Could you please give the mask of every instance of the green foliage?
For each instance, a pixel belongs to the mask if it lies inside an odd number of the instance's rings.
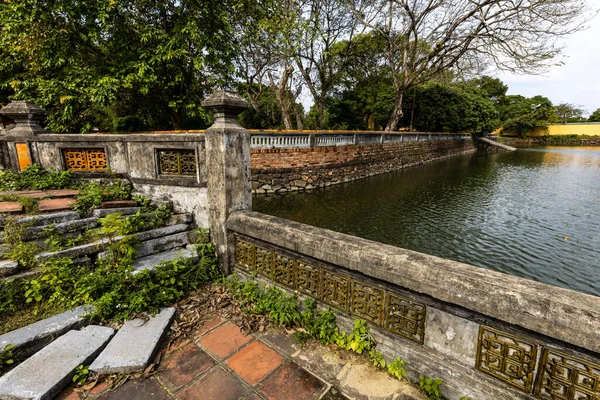
[[[89,235],[87,232],[82,235],[75,236],[61,233],[55,226],[54,224],[50,224],[42,230],[41,234],[47,238],[44,241],[44,248],[48,251],[55,252],[81,245],[89,241]]]
[[[470,400],[468,397],[464,396],[463,396],[458,400]]]
[[[85,183],[79,188],[80,192],[76,197],[76,202],[72,207],[73,210],[78,212],[82,215],[86,216],[90,215],[91,211],[96,208],[99,207],[102,201],[129,199],[131,196],[131,186],[120,179],[112,180],[108,185],[103,185],[98,182],[93,182]]]
[[[76,386],[80,386],[84,384],[87,379],[89,375],[89,370],[88,366],[80,365],[75,369],[75,371],[72,380],[72,381]]]
[[[597,108],[588,118],[588,122],[600,122],[600,108]]]
[[[403,107],[404,116],[400,123],[408,127],[412,116],[414,128],[419,131],[440,132],[470,132],[478,134],[487,134],[498,128],[500,123],[494,102],[489,98],[487,93],[477,87],[469,85],[462,85],[446,86],[436,83],[431,83],[413,88],[407,92]]]
[[[10,90],[15,98],[33,101],[50,112],[47,119],[49,130],[55,132],[89,132],[95,127],[108,131],[140,129],[188,129],[205,127],[209,119],[208,114],[199,105],[215,85],[226,85],[232,74],[232,59],[236,50],[232,22],[251,10],[253,6],[237,0],[215,1],[168,1],[118,0],[98,2],[24,0],[0,3],[0,24],[2,31],[0,38],[0,88]]]
[[[420,375],[419,385],[421,389],[427,396],[429,398],[433,400],[440,400],[441,396],[439,388],[444,382],[440,379],[434,379],[425,377]]]
[[[0,293],[0,314],[7,315],[24,312],[36,312],[37,308],[50,305],[68,307],[73,307],[85,304],[92,306],[96,320],[104,321],[115,318],[124,319],[135,313],[156,311],[160,308],[171,304],[203,284],[219,278],[219,272],[213,246],[209,244],[200,246],[199,253],[202,259],[194,265],[190,261],[178,260],[163,263],[151,271],[147,270],[134,274],[130,265],[129,254],[124,254],[122,259],[100,261],[92,271],[86,266],[75,265],[71,259],[65,258],[48,261],[41,266],[42,274],[31,281],[10,280],[4,284],[3,289]]]
[[[303,330],[295,332],[294,336],[297,341],[304,344],[309,338],[313,338],[317,340],[323,345],[325,345],[333,343],[338,332],[338,329],[336,323],[336,317],[329,307],[324,311],[318,311],[316,307],[317,305],[316,300],[308,299],[303,302],[304,310],[301,314],[301,326]]]
[[[378,352],[374,348],[369,351],[369,357],[374,366],[378,368],[384,369],[386,366],[386,361],[382,353]]]
[[[17,222],[14,218],[6,218],[4,222],[4,236],[7,249],[4,254],[6,258],[18,261],[20,266],[24,268],[33,268],[37,266],[37,262],[35,256],[41,249],[39,245],[33,242],[25,242],[23,241],[25,225]]]
[[[71,171],[51,171],[45,170],[36,164],[25,167],[20,173],[15,173],[9,170],[4,170],[0,171],[0,191],[11,190],[19,190],[32,189],[36,190],[51,189],[60,189],[68,187],[72,184],[72,175]]]
[[[14,364],[15,361],[14,356],[12,349],[14,348],[14,344],[7,344],[0,352],[0,376],[2,376],[5,369],[9,367]]]
[[[317,339],[322,345],[335,344],[345,349],[353,351],[359,354],[368,353],[370,360],[376,368],[385,369],[393,376],[400,380],[406,377],[405,362],[398,357],[392,362],[387,364],[383,354],[376,350],[376,343],[371,334],[370,329],[365,320],[355,319],[353,328],[350,334],[337,328],[335,315],[329,307],[324,311],[318,311],[316,301],[309,298],[303,302],[304,311],[298,312],[301,307],[296,295],[287,295],[277,287],[262,287],[254,279],[248,279],[244,282],[240,281],[235,275],[231,275],[223,281],[234,298],[240,302],[242,309],[249,313],[266,314],[278,325],[297,329],[293,336],[297,341],[303,344],[310,339]],[[436,390],[440,383],[434,383]]]
[[[527,98],[517,95],[515,96],[506,96],[498,105],[498,110],[502,119],[502,128],[501,135],[513,134],[524,138],[537,130],[547,131],[547,124],[559,121],[556,112],[550,100],[542,96],[535,96],[531,98]]]
[[[351,333],[347,336],[343,331],[337,341],[338,345],[345,347],[347,350],[351,350],[361,355],[364,351],[368,352],[375,348],[376,344],[371,334],[368,326],[364,320],[356,319],[354,321],[354,326]]]
[[[407,373],[404,367],[405,367],[405,361],[401,359],[397,356],[395,360],[388,364],[387,369],[390,374],[400,380],[407,377]]]

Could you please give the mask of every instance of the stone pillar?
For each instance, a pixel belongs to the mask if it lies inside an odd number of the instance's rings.
[[[206,162],[210,229],[212,241],[216,248],[221,271],[226,274],[230,273],[234,265],[235,244],[233,235],[227,231],[226,222],[230,214],[234,211],[251,209],[250,150],[250,133],[239,125],[236,118],[238,114],[248,108],[248,103],[236,94],[224,91],[216,91],[208,98],[201,105],[214,113],[214,124],[205,131],[206,143]]]
[[[4,120],[9,119],[15,123],[9,125],[2,131],[5,142],[3,152],[7,152],[8,157],[3,157],[2,164],[2,168],[10,168],[17,173],[37,160],[36,156],[33,151],[30,141],[36,135],[42,133],[47,133],[41,125],[46,115],[45,111],[34,104],[23,101],[13,101],[0,110],[0,115]]]

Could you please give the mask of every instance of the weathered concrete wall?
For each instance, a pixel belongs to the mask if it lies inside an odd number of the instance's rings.
[[[264,278],[302,294],[308,295],[340,311],[342,322],[349,326],[354,317],[369,320],[380,349],[390,360],[397,355],[406,360],[412,379],[424,375],[444,379],[443,394],[453,400],[465,395],[473,399],[545,399],[562,398],[572,400],[600,395],[600,298],[500,273],[286,220],[251,212],[236,212],[228,220],[228,228],[237,234],[236,268],[246,274],[257,273]]]
[[[371,144],[302,148],[251,149],[252,187],[254,193],[282,193],[290,191],[299,191],[338,184],[374,175],[397,170],[474,151],[473,141],[470,139],[438,140],[398,143]]]

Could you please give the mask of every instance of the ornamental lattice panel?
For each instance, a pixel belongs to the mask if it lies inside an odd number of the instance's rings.
[[[424,338],[426,314],[426,306],[392,291],[366,282],[348,274],[340,273],[335,269],[318,266],[282,252],[261,246],[236,236],[236,266],[250,273],[257,273],[275,282],[321,301],[339,310],[369,321],[394,334],[422,345]]]
[[[577,357],[572,356],[553,349],[545,348],[543,353],[540,366],[536,388],[536,397],[543,399],[554,400],[558,399],[563,400],[600,400],[600,365],[588,361]]]
[[[106,154],[104,149],[94,148],[96,149],[75,148],[77,149],[63,149],[63,153],[66,169],[74,171],[106,171],[108,168],[108,164]]]
[[[173,175],[196,176],[197,172],[197,165],[195,151],[187,149],[159,149],[157,152],[158,166],[159,174],[164,175]]]
[[[477,357],[476,362],[476,369],[492,376],[508,384],[525,392],[531,392],[533,387],[533,376],[537,359],[537,353],[538,347],[535,343],[519,338],[515,336],[486,326],[480,326]]]

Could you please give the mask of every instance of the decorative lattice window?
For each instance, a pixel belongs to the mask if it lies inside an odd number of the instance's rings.
[[[197,167],[195,151],[194,150],[180,149],[158,149],[157,154],[159,174],[164,175],[173,175],[196,176],[197,172]]]
[[[97,148],[92,149],[81,148],[63,149],[63,152],[66,168],[73,171],[106,171],[108,168],[108,164],[105,151],[106,150]]]

